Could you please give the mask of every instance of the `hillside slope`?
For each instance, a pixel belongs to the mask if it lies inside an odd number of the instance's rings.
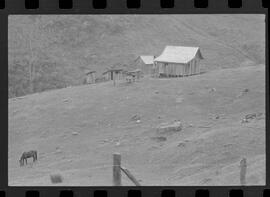
[[[84,186],[95,185],[112,185],[112,153],[119,152],[122,156],[122,165],[128,168],[143,185],[239,185],[239,162],[243,157],[247,158],[247,185],[261,185],[265,183],[265,65],[260,65],[235,68],[219,69],[204,74],[184,78],[162,79],[145,78],[140,81],[130,85],[121,83],[114,87],[111,82],[67,88],[39,93],[17,98],[9,99],[9,185],[16,186],[43,185],[52,185],[48,176],[53,173],[60,173],[64,178],[62,185]],[[35,148],[38,152],[38,162],[20,168],[18,160],[22,152]],[[183,124],[183,131],[170,133],[157,133],[157,127],[162,123],[170,122],[179,119]],[[246,123],[240,123],[246,114],[263,113],[262,117]],[[123,185],[133,185],[130,181],[123,175]],[[131,118],[136,115],[140,117],[141,122],[132,121]]]
[[[205,70],[220,68],[228,68],[265,63],[265,23],[263,15],[79,15],[75,15],[43,16],[9,16],[9,97],[19,96],[31,93],[29,78],[29,65],[33,65],[35,75],[33,92],[37,92],[74,85],[82,84],[85,69],[96,70],[100,74],[109,67],[117,63],[131,65],[139,55],[159,55],[166,45],[176,45],[199,46],[205,59],[201,67]]]

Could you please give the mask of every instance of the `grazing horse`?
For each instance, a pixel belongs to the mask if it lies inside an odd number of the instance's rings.
[[[27,152],[23,152],[23,153],[19,161],[20,162],[20,166],[23,166],[24,164],[24,159],[27,165],[27,158],[31,158],[31,157],[33,158],[33,162],[35,162],[37,159],[37,151],[33,150]]]

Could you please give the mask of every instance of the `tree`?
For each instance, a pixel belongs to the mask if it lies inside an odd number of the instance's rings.
[[[43,62],[48,60],[49,48],[52,42],[46,33],[44,33],[43,28],[49,22],[46,20],[42,20],[42,16],[23,16],[25,17],[17,16],[13,16],[8,20],[11,20],[9,24],[9,67],[13,67],[13,69],[18,69],[18,66],[15,66],[15,64],[19,65],[21,64],[16,63],[17,59],[21,59],[28,63],[27,65],[23,64],[20,65],[29,67],[26,72],[28,73],[28,89],[27,93],[31,93],[35,92],[36,72],[36,67]],[[16,90],[13,91],[17,92]]]

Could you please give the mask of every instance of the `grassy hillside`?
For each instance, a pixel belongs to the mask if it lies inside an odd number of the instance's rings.
[[[134,59],[139,55],[159,55],[166,45],[177,45],[200,46],[205,59],[202,65],[205,70],[220,68],[228,68],[259,64],[264,62],[265,37],[264,32],[264,15],[258,15],[166,15],[94,15],[72,16],[68,15],[48,16],[9,16],[9,97],[13,97],[41,91],[75,85],[82,84],[84,68],[96,70],[99,74],[111,65],[118,63],[131,65]],[[33,83],[30,83],[30,67],[34,76],[32,79]]]
[[[143,185],[239,185],[239,162],[243,157],[247,158],[247,185],[265,185],[265,65],[259,65],[215,70],[199,75],[184,78],[162,79],[155,79],[147,78],[130,85],[121,83],[114,87],[111,82],[55,90],[9,99],[9,185],[52,185],[48,175],[59,172],[64,178],[62,185],[112,185],[112,153],[117,152],[122,153],[122,165],[128,168]],[[22,151],[38,149],[38,160],[37,164],[20,167],[18,161]],[[156,130],[160,124],[170,122],[179,119],[183,125],[182,131],[173,133],[167,132],[161,133]],[[246,123],[241,122],[245,115],[252,113],[263,113],[262,117]],[[130,181],[123,175],[123,185],[133,185]],[[131,120],[134,115],[140,116],[141,122]]]

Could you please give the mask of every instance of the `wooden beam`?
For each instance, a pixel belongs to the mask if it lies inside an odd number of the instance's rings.
[[[129,170],[123,167],[120,167],[121,169],[127,176],[136,186],[140,186],[140,184],[136,179],[129,171]]]

